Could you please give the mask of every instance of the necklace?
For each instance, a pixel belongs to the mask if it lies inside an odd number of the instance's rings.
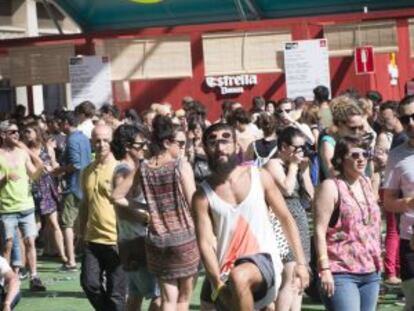
[[[344,179],[343,179],[345,183],[347,186],[348,190],[351,195],[353,199],[356,203],[360,211],[363,224],[366,226],[371,224],[371,217],[369,209],[369,204],[368,199],[366,195],[365,191],[361,183],[359,178],[358,181],[358,182],[361,187],[364,197],[365,202],[367,209],[366,216],[364,216],[364,209],[360,204],[351,188],[351,187],[348,182]]]

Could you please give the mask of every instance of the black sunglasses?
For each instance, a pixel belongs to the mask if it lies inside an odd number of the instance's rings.
[[[20,131],[16,130],[8,130],[5,132],[9,135],[13,135],[18,133]]]
[[[286,109],[282,110],[284,109],[280,109],[276,111],[279,115],[284,113],[288,114],[293,110],[291,109]]]
[[[207,138],[207,140],[217,140],[219,138],[217,134],[215,133],[211,133]],[[223,138],[228,139],[232,137],[232,133],[228,132],[223,132],[221,138]]]
[[[305,146],[303,145],[296,146],[294,145],[289,145],[294,148],[294,151],[292,152],[296,153],[304,150]]]
[[[410,114],[412,115],[408,115],[400,116],[399,119],[402,124],[407,125],[409,124],[411,120],[414,120],[414,114]]]
[[[180,148],[184,148],[186,144],[186,141],[180,140],[174,140],[175,144],[176,142],[179,147]]]
[[[352,126],[347,126],[349,130],[353,131],[354,132],[358,131],[356,130],[362,131],[364,130],[364,126],[362,125],[360,126],[356,126],[350,127]]]
[[[135,142],[131,143],[132,148],[133,147],[138,147],[136,148],[140,149],[147,145],[147,142]]]
[[[371,153],[369,151],[355,152],[357,151],[350,153],[351,158],[355,160],[357,160],[361,158],[361,156],[366,159],[370,158],[371,157]]]

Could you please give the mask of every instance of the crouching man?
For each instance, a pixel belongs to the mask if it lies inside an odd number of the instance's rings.
[[[199,247],[207,274],[208,281],[204,283],[201,295],[202,309],[207,310],[214,308],[221,310],[251,311],[264,308],[275,300],[281,281],[282,266],[276,241],[268,215],[268,206],[270,206],[281,223],[297,262],[295,273],[302,290],[309,285],[309,274],[297,227],[294,220],[286,207],[282,196],[268,173],[251,166],[238,165],[237,155],[238,151],[234,129],[226,124],[218,123],[209,127],[202,137],[212,175],[204,182],[194,195],[192,203]]]

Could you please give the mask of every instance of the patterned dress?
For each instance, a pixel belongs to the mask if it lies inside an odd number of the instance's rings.
[[[185,198],[181,187],[179,170],[180,160],[176,160],[157,168],[151,167],[145,162],[141,165],[140,173],[141,175],[141,180],[150,215],[150,220],[148,226],[148,232],[146,242],[146,249],[148,269],[158,277],[165,280],[182,278],[191,276],[196,274],[200,258],[195,234],[194,225],[190,212],[189,206]]]
[[[48,173],[45,171],[39,179],[32,183],[32,192],[35,204],[36,210],[42,216],[52,213],[57,210],[60,198],[59,197],[58,189],[56,180]],[[45,165],[51,165],[51,159],[48,153],[46,148],[42,148],[39,156],[42,161]]]
[[[304,188],[303,181],[298,173],[296,180],[295,186],[292,194],[288,196],[284,195],[284,198],[287,206],[297,225],[299,231],[301,242],[305,255],[308,264],[310,260],[310,255],[311,249],[310,244],[310,240],[309,223],[305,208],[304,207],[303,201],[306,201],[306,191]],[[290,262],[295,260],[294,256],[291,250],[283,258],[284,262]],[[284,166],[286,176],[288,172],[288,167]],[[283,243],[282,239],[279,243]],[[274,231],[275,229],[275,223],[274,225]]]

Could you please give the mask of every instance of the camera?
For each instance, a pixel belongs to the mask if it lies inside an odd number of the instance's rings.
[[[303,149],[304,157],[311,158],[317,155],[317,152],[314,150],[313,149],[311,145],[307,144],[306,143]]]

